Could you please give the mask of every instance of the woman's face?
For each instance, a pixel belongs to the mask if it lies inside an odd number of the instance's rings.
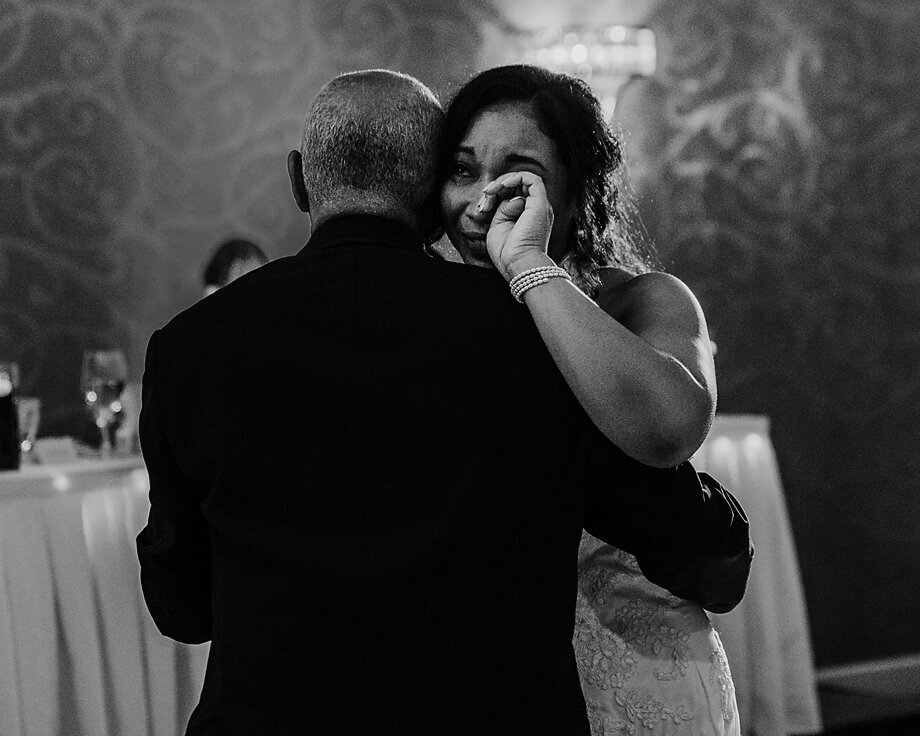
[[[473,120],[465,136],[454,153],[441,194],[441,208],[447,235],[466,263],[493,267],[486,248],[485,239],[493,212],[479,213],[476,206],[486,185],[506,173],[523,170],[538,174],[543,179],[555,217],[548,249],[549,255],[558,263],[569,249],[568,239],[575,211],[574,200],[568,196],[567,174],[554,142],[541,131],[529,103],[500,103],[483,109]]]

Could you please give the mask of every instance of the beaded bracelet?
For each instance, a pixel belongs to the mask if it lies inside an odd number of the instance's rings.
[[[512,295],[519,303],[523,303],[523,294],[531,288],[546,283],[553,278],[564,278],[571,281],[569,274],[562,268],[554,265],[552,266],[545,266],[528,269],[516,275],[509,283],[510,290]]]

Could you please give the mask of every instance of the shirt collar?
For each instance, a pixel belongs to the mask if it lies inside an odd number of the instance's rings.
[[[403,249],[412,249],[422,253],[424,249],[422,239],[406,224],[396,220],[380,216],[363,214],[337,216],[327,220],[314,230],[301,253],[318,249],[323,249],[341,244],[370,244]]]

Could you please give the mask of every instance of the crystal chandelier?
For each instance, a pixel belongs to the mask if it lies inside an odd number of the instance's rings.
[[[582,79],[590,85],[601,101],[605,114],[609,118],[613,113],[618,92],[624,83],[634,76],[649,76],[655,72],[657,56],[654,32],[647,28],[614,25],[600,28],[556,27],[530,33],[517,33],[509,50],[516,61],[532,64],[567,73]]]

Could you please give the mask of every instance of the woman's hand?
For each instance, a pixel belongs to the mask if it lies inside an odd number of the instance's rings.
[[[587,297],[566,279],[554,279],[525,293],[523,298],[550,353],[582,407],[602,433],[632,458],[656,467],[672,467],[691,456],[704,440],[715,410],[716,388],[705,318],[692,292],[680,281],[664,274],[648,273],[598,294],[598,302]],[[546,252],[554,217],[541,177],[530,172],[512,172],[492,181],[485,189],[479,204],[482,212],[495,211],[485,240],[489,256],[498,270],[508,280],[528,268],[555,264]]]
[[[486,239],[486,246],[492,262],[507,281],[527,268],[549,265],[553,263],[546,254],[554,218],[543,181],[539,176],[530,172],[512,172],[499,177],[484,188],[482,197],[477,205],[482,212],[494,211]]]

